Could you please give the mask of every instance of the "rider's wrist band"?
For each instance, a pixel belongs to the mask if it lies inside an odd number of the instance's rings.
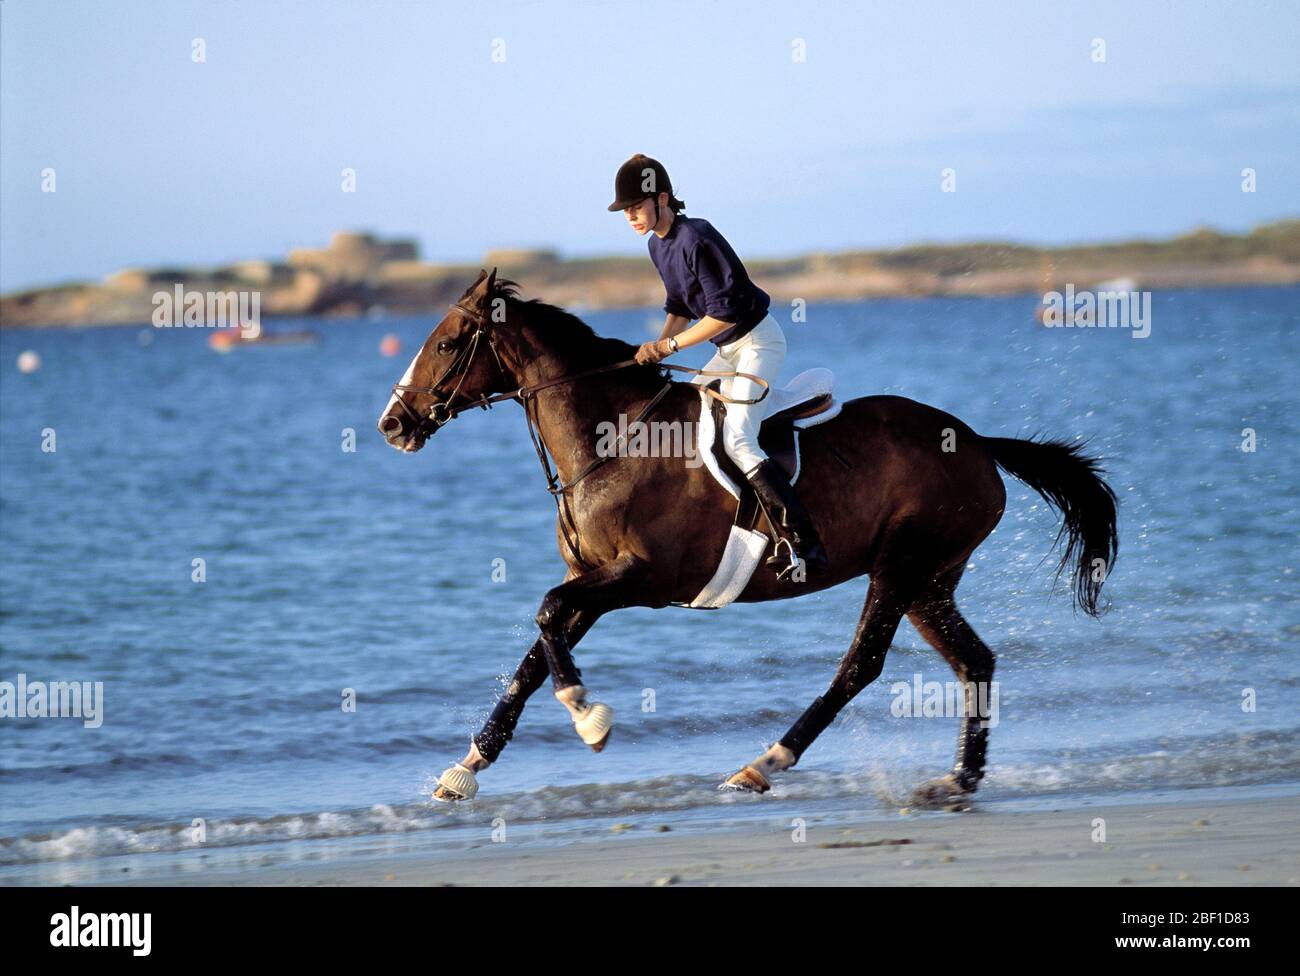
[[[675,353],[679,351],[679,346],[675,337],[669,337],[669,343],[672,350]]]

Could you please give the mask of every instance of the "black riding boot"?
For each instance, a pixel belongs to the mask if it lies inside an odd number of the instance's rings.
[[[796,557],[804,561],[806,578],[810,578],[827,573],[829,566],[828,559],[812,521],[796,494],[786,475],[776,462],[767,459],[745,474],[770,517],[789,533]],[[772,567],[785,567],[777,573],[779,578],[786,579],[794,568],[790,560],[780,554],[779,550],[765,562]]]

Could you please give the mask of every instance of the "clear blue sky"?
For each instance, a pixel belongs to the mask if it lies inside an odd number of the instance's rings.
[[[1236,230],[1300,212],[1300,3],[814,3],[695,0],[681,3],[407,2],[3,0],[0,9],[0,289],[101,276],[123,266],[220,262],[282,255],[293,245],[320,245],[340,227],[416,237],[428,259],[475,261],[493,246],[550,246],[570,255],[644,252],[645,243],[606,209],[617,164],[638,150],[664,160],[692,214],[712,219],[744,257],[978,237],[1054,242],[1176,233],[1202,223]],[[1258,170],[1258,193],[1239,192],[1242,168]],[[40,173],[47,166],[57,171],[57,193],[40,193]],[[342,168],[357,169],[358,193],[339,192]],[[957,170],[957,193],[938,191],[944,167]],[[206,64],[189,58],[196,36],[207,42]],[[1095,37],[1106,40],[1106,63],[1090,60]],[[806,40],[807,63],[790,59],[795,38]],[[490,58],[496,37],[505,41],[505,63]]]

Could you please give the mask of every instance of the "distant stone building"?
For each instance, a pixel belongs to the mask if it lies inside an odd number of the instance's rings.
[[[116,272],[105,277],[104,281],[107,288],[116,292],[133,292],[145,290],[150,284],[150,273],[147,269],[127,268]]]
[[[261,260],[245,260],[215,269],[218,274],[227,274],[237,281],[262,287],[279,287],[292,285],[298,270],[284,263]]]
[[[486,268],[496,267],[506,269],[535,268],[552,265],[560,260],[558,255],[554,250],[540,249],[498,249],[487,252],[482,259]]]
[[[115,292],[128,293],[154,290],[161,287],[167,288],[179,283],[207,281],[222,277],[212,270],[189,268],[168,268],[136,269],[123,269],[106,277],[105,284],[108,289]]]
[[[384,264],[394,261],[414,261],[418,259],[418,245],[410,240],[379,241],[371,234],[352,232],[338,232],[333,235],[329,247],[322,249],[296,248],[288,255],[288,264],[295,268],[317,271],[331,278],[346,281],[364,281],[374,275]]]

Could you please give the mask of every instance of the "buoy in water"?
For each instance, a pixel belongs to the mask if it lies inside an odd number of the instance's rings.
[[[383,337],[380,344],[380,351],[382,355],[389,357],[397,355],[401,349],[401,344],[399,338],[395,335],[390,333]]]
[[[34,351],[29,350],[21,352],[17,358],[17,366],[20,372],[27,374],[36,372],[41,367],[41,360],[39,355]]]

